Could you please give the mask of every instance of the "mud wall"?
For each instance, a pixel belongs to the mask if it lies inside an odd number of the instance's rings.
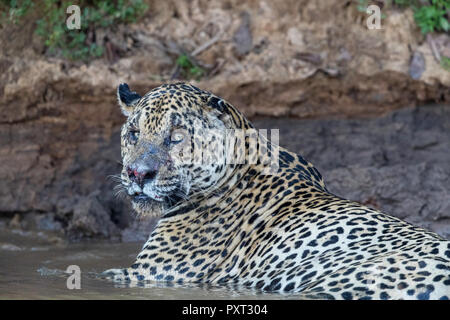
[[[227,99],[250,117],[271,116],[310,119],[375,117],[400,108],[433,103],[450,104],[450,73],[439,65],[429,43],[416,27],[410,10],[390,10],[383,21],[381,30],[368,30],[365,23],[366,15],[357,11],[352,1],[321,0],[317,1],[151,1],[148,15],[139,23],[118,26],[98,34],[99,41],[106,39],[117,48],[115,55],[85,63],[73,62],[47,55],[40,40],[33,32],[33,25],[8,26],[0,31],[0,139],[0,215],[8,219],[13,218],[27,224],[25,217],[31,213],[33,224],[46,228],[62,230],[71,237],[112,237],[132,239],[139,224],[133,220],[125,203],[113,197],[114,179],[107,177],[120,172],[119,127],[123,120],[115,101],[115,89],[120,82],[128,82],[134,90],[142,94],[161,83],[182,78],[175,61],[181,53],[188,53],[205,72],[203,77],[192,82]],[[434,46],[442,55],[450,52],[450,41],[448,35],[433,35]]]

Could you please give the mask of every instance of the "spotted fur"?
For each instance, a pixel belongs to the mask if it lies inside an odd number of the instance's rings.
[[[177,163],[175,147],[167,142],[174,130],[183,129],[190,133],[194,129],[249,129],[254,127],[238,110],[221,98],[188,84],[165,84],[138,98],[126,86],[123,100],[118,92],[119,102],[128,118],[122,130],[123,184],[131,196],[140,195],[133,187],[125,168],[136,162],[152,163],[157,172],[149,183],[153,184],[152,188],[144,186],[141,192],[151,194],[132,203],[139,214],[155,214],[161,216],[159,221],[131,268],[109,270],[104,273],[118,282],[138,283],[146,281],[162,281],[180,283],[237,284],[264,292],[302,293],[317,298],[342,299],[448,299],[450,295],[450,242],[433,233],[417,227],[392,216],[331,194],[326,188],[321,175],[313,165],[300,156],[279,147],[279,171],[273,175],[262,174],[262,164],[221,165],[216,163],[200,166]],[[140,135],[131,134],[134,144],[130,143],[130,133],[138,131]],[[164,188],[164,184],[173,186]]]

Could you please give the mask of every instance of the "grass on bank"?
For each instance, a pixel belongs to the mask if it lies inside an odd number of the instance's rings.
[[[432,32],[448,32],[450,29],[450,0],[388,0],[385,4],[403,8],[411,8],[413,11],[415,21],[423,34],[426,34]],[[357,7],[359,11],[365,12],[368,6],[374,2],[370,0],[358,0]]]
[[[107,28],[119,23],[133,23],[147,11],[148,6],[145,0],[117,0],[113,1],[97,0],[87,0],[69,1],[47,0],[36,1],[30,0],[0,0],[0,8],[1,12],[0,20],[0,24],[11,23],[17,23],[24,19],[29,18],[32,10],[38,10],[40,18],[36,20],[36,27],[35,31],[43,40],[50,54],[59,55],[71,60],[87,60],[90,58],[101,57],[104,53],[104,49],[101,44],[94,41],[90,35],[95,34],[95,30],[101,28]],[[69,30],[66,25],[66,21],[69,16],[66,10],[69,6],[75,4],[80,7],[80,29]]]

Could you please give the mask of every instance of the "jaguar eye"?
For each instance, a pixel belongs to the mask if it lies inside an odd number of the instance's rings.
[[[134,145],[135,144],[137,143],[139,136],[139,131],[135,130],[130,130],[128,133],[128,138],[130,143]]]
[[[171,142],[172,144],[176,144],[182,142],[184,138],[184,135],[180,132],[173,132],[171,136]]]
[[[171,136],[164,139],[164,144],[167,146],[178,144],[184,140],[184,134],[180,132],[176,131],[175,131],[170,135]]]

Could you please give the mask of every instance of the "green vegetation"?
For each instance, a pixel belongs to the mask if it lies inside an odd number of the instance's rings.
[[[441,64],[442,68],[443,68],[448,71],[450,72],[450,58],[448,57],[441,57]]]
[[[450,29],[449,17],[450,13],[450,0],[430,0],[426,1],[414,0],[393,0],[394,4],[400,7],[411,7],[414,13],[414,17],[417,24],[420,28],[423,34],[436,31],[441,31],[448,32]]]
[[[98,57],[103,55],[104,49],[102,46],[89,39],[88,35],[93,33],[97,28],[107,28],[119,23],[128,23],[133,22],[144,14],[149,7],[144,0],[117,0],[113,1],[95,0],[80,0],[75,3],[71,1],[45,0],[40,1],[24,0],[0,0],[0,9],[3,12],[0,17],[0,24],[9,23],[18,23],[21,19],[29,16],[32,10],[38,10],[40,18],[36,20],[36,32],[43,40],[50,53],[58,55],[59,54],[69,59],[76,60],[86,60],[92,57]],[[81,10],[81,29],[69,30],[66,25],[66,21],[69,16],[65,10],[72,4],[78,5]]]
[[[404,8],[409,7],[413,10],[416,23],[424,34],[435,31],[440,32],[446,32],[450,31],[450,0],[391,0],[387,5],[393,5]],[[358,0],[357,7],[359,11],[365,12],[367,7],[373,2],[369,0]]]
[[[1,22],[5,21],[9,21],[16,24],[24,15],[26,15],[30,8],[34,6],[33,0],[25,0],[21,1],[13,0],[2,0],[0,3],[1,14],[0,19]]]
[[[450,17],[450,0],[432,0],[428,5],[412,5],[414,12],[414,17],[416,22],[421,29],[422,33],[427,34],[425,33],[436,31],[441,31],[448,32],[450,29],[450,25],[449,21]],[[405,0],[395,0],[401,2],[405,2]]]
[[[181,54],[177,59],[176,61],[176,65],[180,68],[182,76],[186,78],[193,78],[198,79],[204,74],[204,70],[202,68],[195,64],[193,60],[189,58],[189,56],[185,54]]]

